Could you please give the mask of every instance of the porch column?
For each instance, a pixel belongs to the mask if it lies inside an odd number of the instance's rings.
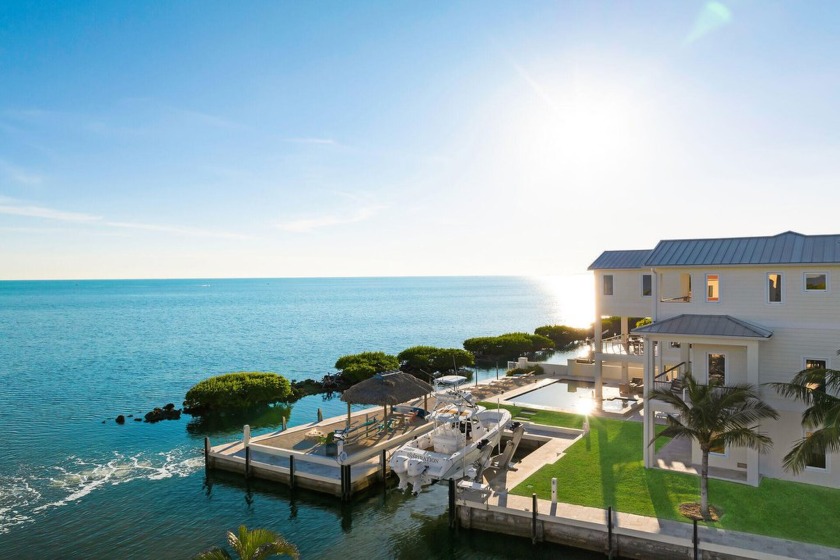
[[[621,342],[625,355],[629,355],[629,336],[628,317],[622,315],[621,320]],[[627,384],[629,377],[629,364],[627,360],[623,358],[621,362],[621,383]]]
[[[603,366],[602,351],[602,323],[600,313],[596,318],[594,329],[594,386],[595,406],[599,409],[601,408],[603,395],[602,388],[602,370]]]
[[[661,374],[665,370],[664,365],[664,344],[660,339],[656,344],[658,351],[658,367],[657,374]]]
[[[680,361],[686,363],[682,368],[682,372],[691,371],[690,353],[689,350],[690,344],[683,341],[680,345]],[[679,370],[677,373],[680,374]]]
[[[649,444],[655,433],[654,413],[648,396],[653,389],[653,384],[655,359],[653,350],[654,341],[646,335],[643,340],[644,367],[643,388],[644,401],[643,408],[643,447],[644,467],[651,468],[655,466],[655,447]]]
[[[760,391],[759,382],[759,369],[758,365],[759,351],[758,341],[748,341],[746,344],[746,355],[747,382],[754,387],[756,391]],[[757,450],[747,449],[747,483],[753,486],[758,486],[760,478],[760,463],[761,455]]]

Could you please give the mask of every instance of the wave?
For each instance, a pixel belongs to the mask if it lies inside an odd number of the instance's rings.
[[[27,510],[33,503],[37,503],[41,498],[41,493],[25,477],[15,476],[0,476],[0,534],[6,533],[13,527],[32,521],[32,517]]]
[[[6,533],[16,526],[35,521],[35,514],[78,501],[100,488],[141,480],[155,481],[176,477],[186,477],[203,467],[203,456],[194,448],[177,448],[167,452],[126,455],[116,452],[106,461],[98,462],[73,456],[67,458],[65,464],[47,467],[41,473],[35,472],[17,476],[0,476],[0,534]]]

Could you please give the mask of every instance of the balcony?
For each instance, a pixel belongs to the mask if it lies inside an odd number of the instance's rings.
[[[608,354],[617,355],[640,356],[644,356],[644,349],[643,338],[636,336],[628,336],[625,342],[621,335],[612,337],[601,340],[601,353]]]

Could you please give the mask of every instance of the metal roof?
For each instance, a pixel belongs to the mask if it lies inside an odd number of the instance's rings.
[[[650,254],[652,250],[625,250],[623,251],[605,251],[589,266],[588,270],[605,269],[637,269],[642,267]]]
[[[683,240],[666,240],[660,241],[643,264],[649,267],[711,265],[779,264],[819,264],[840,263],[840,235],[820,235],[808,236],[790,231],[773,236],[759,237]]]
[[[703,336],[749,338],[770,338],[774,332],[764,328],[732,317],[728,315],[700,315],[685,314],[660,321],[631,330],[635,334],[698,335]]]

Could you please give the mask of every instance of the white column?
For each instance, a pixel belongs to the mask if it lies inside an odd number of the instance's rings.
[[[691,366],[690,361],[689,345],[687,342],[683,341],[680,346],[680,361],[686,363],[682,367],[682,371],[690,371]]]
[[[654,427],[654,414],[648,398],[653,386],[654,369],[653,340],[648,337],[644,337],[644,382],[643,386],[644,402],[643,409],[644,413],[643,420],[643,448],[644,464],[646,468],[650,468],[655,465],[654,446],[649,444],[655,434]]]
[[[602,386],[602,370],[603,366],[602,353],[602,323],[600,313],[596,318],[594,329],[594,335],[595,339],[594,346],[594,378],[595,406],[600,409],[603,397]]]
[[[752,385],[756,391],[760,391],[759,382],[759,369],[758,365],[759,351],[759,343],[756,341],[750,341],[746,343],[747,361],[747,382]],[[758,486],[760,478],[760,454],[757,450],[747,449],[747,483],[753,486]]]
[[[621,342],[626,355],[629,355],[629,336],[628,317],[622,315],[621,320]],[[626,356],[622,358],[621,367],[621,383],[628,384],[629,372],[629,363]]]

